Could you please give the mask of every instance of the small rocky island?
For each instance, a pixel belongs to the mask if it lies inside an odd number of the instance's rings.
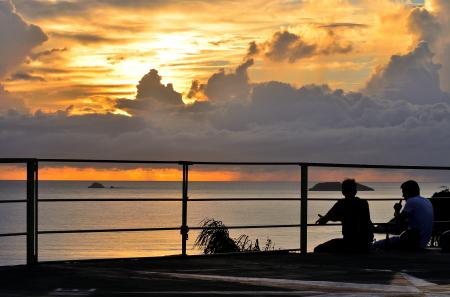
[[[93,182],[88,188],[104,188],[106,187],[102,184],[97,182]]]
[[[312,191],[341,191],[341,182],[320,182],[315,185],[308,190]],[[374,191],[374,189],[365,185],[364,185],[357,183],[357,190],[360,191]]]

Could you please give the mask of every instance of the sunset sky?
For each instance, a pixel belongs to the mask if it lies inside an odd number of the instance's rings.
[[[450,136],[450,2],[446,0],[315,0],[245,1],[223,0],[214,1],[186,0],[0,0],[0,157],[92,158],[213,161],[291,161],[417,165],[449,165]],[[65,167],[48,168],[46,178],[54,179],[66,174],[66,178],[102,175],[113,180],[114,170]],[[124,179],[174,179],[178,172],[133,168],[119,176]],[[234,169],[215,173],[198,173],[197,179],[234,180],[255,178],[248,172]],[[0,174],[0,178],[15,178],[21,174],[18,168],[10,166]],[[286,172],[261,173],[260,179],[289,178]]]

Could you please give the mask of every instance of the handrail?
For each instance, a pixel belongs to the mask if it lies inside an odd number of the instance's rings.
[[[38,159],[32,158],[0,158],[0,163],[26,163],[30,161],[34,161]]]
[[[50,159],[43,158],[39,159],[36,159],[40,162],[49,162],[72,163],[115,163],[119,164],[123,163],[130,164],[169,164],[178,165],[188,162],[186,161],[175,161],[143,160],[124,160],[102,159]]]
[[[223,162],[189,161],[127,160],[97,159],[46,158],[0,158],[0,164],[11,163],[26,163],[27,181],[26,185],[27,189],[26,199],[16,199],[0,200],[0,204],[13,203],[26,203],[27,223],[27,232],[5,233],[0,235],[0,237],[17,236],[26,236],[27,246],[27,264],[33,264],[38,262],[38,235],[50,234],[121,232],[173,231],[179,230],[181,234],[181,247],[182,255],[186,255],[186,244],[189,230],[201,230],[205,227],[188,227],[187,220],[188,202],[251,201],[291,201],[300,202],[300,224],[268,225],[244,225],[228,226],[227,229],[283,228],[300,228],[300,249],[302,253],[306,253],[307,247],[307,227],[322,226],[307,222],[308,201],[336,201],[343,198],[328,198],[322,197],[308,198],[308,167],[325,168],[347,168],[370,169],[411,170],[443,170],[450,171],[450,166],[385,165],[365,164],[331,163],[303,162]],[[181,166],[182,176],[182,184],[181,198],[98,198],[38,199],[38,168],[39,162],[56,163],[104,163],[127,164],[161,164]],[[181,202],[181,227],[126,228],[112,229],[50,230],[38,230],[38,203],[61,202],[126,202]],[[188,198],[189,172],[189,167],[194,165],[218,166],[300,166],[300,190],[298,197],[252,197],[230,198],[225,197],[209,198]],[[366,201],[397,201],[402,198],[367,198]],[[435,221],[436,224],[445,223],[450,223],[450,221]],[[342,226],[340,222],[326,226]],[[385,223],[375,223],[380,225]]]
[[[339,163],[302,162],[237,162],[233,161],[225,162],[199,161],[159,161],[137,160],[123,160],[101,159],[75,159],[53,158],[40,158],[36,161],[45,162],[77,163],[127,163],[134,164],[132,163],[155,164],[176,164],[180,165],[184,164],[189,165],[254,165],[285,166],[294,165],[298,166],[319,167],[355,168],[391,169],[410,169],[414,170],[418,169],[427,170],[450,170],[450,166],[403,165],[373,164],[361,164]],[[26,158],[21,160],[27,160]]]

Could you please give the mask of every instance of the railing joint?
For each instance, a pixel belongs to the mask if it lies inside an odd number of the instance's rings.
[[[180,233],[183,237],[184,235],[187,241],[189,238],[189,226],[185,225],[187,226],[182,226],[184,225],[180,226]]]

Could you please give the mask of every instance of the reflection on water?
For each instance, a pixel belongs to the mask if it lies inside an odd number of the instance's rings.
[[[161,202],[39,202],[39,230],[62,230],[85,229],[121,228],[175,227],[181,226],[181,201],[176,201]],[[39,236],[39,260],[51,260],[154,256],[181,254],[181,237],[178,231],[94,233],[84,234],[47,234]],[[255,201],[197,202],[191,201],[188,208],[188,226],[200,226],[201,221],[207,217],[221,220],[227,225],[299,224],[300,203],[296,201]],[[90,182],[76,181],[40,181],[39,186],[39,199],[99,198],[103,199],[132,198],[170,198],[179,199],[181,195],[181,182],[102,182],[108,188],[103,189],[88,189]],[[299,183],[289,182],[260,183],[256,182],[191,182],[189,186],[189,198],[299,198]],[[230,230],[231,237],[237,237],[245,232],[253,240],[258,238],[261,245],[269,238],[275,243],[275,248],[299,248],[299,228],[272,228],[270,229],[244,229]],[[0,204],[0,233],[24,232],[26,228],[26,211],[24,202],[14,204]],[[0,237],[0,264],[18,264],[25,262],[25,237]],[[341,236],[340,227],[326,226],[308,228],[308,249],[312,250],[315,245],[329,239]],[[399,183],[366,183],[377,191],[371,192],[359,192],[361,198],[400,198]],[[25,199],[25,181],[0,181],[0,200]],[[369,202],[373,222],[384,222],[391,218],[393,212],[392,207],[395,202]],[[324,214],[331,206],[333,202],[327,201],[310,201],[308,205],[308,223],[314,223],[318,213]],[[309,192],[310,198],[341,198],[340,192]],[[192,230],[189,235],[188,254],[197,254],[201,252],[192,247],[198,232]],[[441,184],[422,184],[422,194],[429,197]],[[112,184],[115,188],[109,188]]]

